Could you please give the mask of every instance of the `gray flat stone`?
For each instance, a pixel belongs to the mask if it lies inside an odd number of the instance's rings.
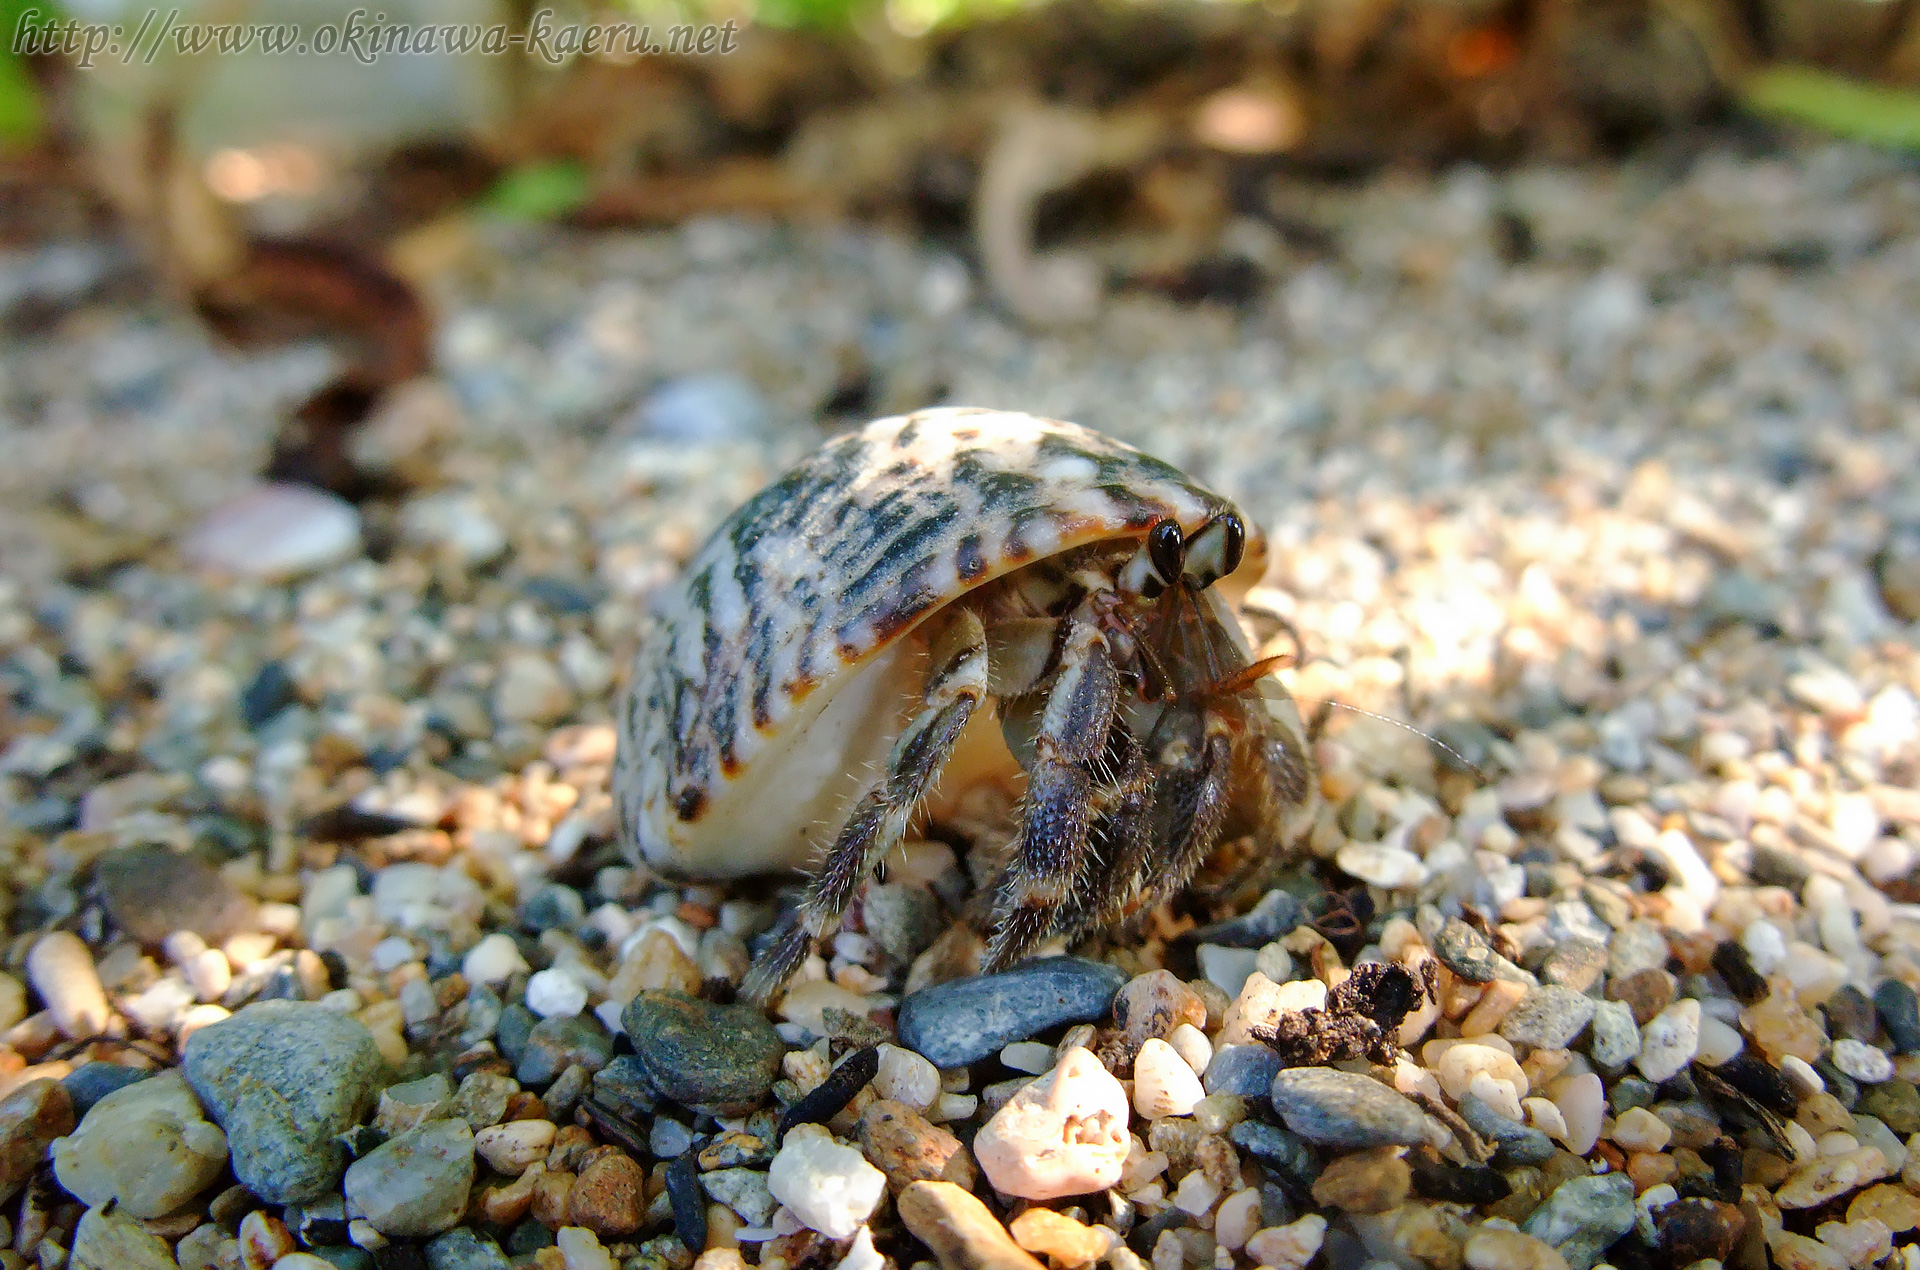
[[[749,1005],[718,1006],[673,991],[641,991],[628,1005],[621,1018],[650,1084],[663,1095],[688,1107],[750,1107],[766,1095],[777,1076],[786,1045],[762,1012]]]
[[[1406,1097],[1367,1076],[1325,1067],[1305,1067],[1283,1070],[1275,1076],[1269,1092],[1274,1108],[1289,1128],[1311,1142],[1329,1146],[1362,1147],[1417,1144],[1429,1141],[1434,1127],[1426,1113]]]
[[[909,995],[899,1006],[897,1028],[900,1044],[921,1054],[940,1068],[963,1067],[998,1052],[1008,1043],[1026,1039],[1061,1024],[1104,1020],[1127,976],[1117,968],[1077,958],[1061,957],[1024,962],[1000,973],[953,980]]]
[[[386,1067],[367,1027],[349,1016],[308,1003],[274,1000],[247,1006],[231,1018],[193,1032],[183,1051],[183,1070],[196,1095],[227,1134],[235,1175],[249,1190],[270,1204],[298,1203],[317,1198],[338,1184],[345,1162],[345,1149],[335,1138],[362,1120],[371,1108]]]

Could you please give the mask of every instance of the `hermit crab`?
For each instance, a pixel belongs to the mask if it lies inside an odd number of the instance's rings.
[[[818,940],[834,932],[865,879],[902,841],[952,756],[969,745],[1000,747],[1025,775],[1019,834],[994,895],[987,967],[1005,967],[1051,937],[1080,938],[1172,897],[1227,835],[1253,835],[1257,848],[1277,852],[1311,820],[1315,791],[1305,730],[1293,702],[1253,654],[1221,592],[1245,590],[1264,568],[1264,543],[1235,506],[1163,462],[1080,425],[997,411],[945,407],[882,420],[831,441],[744,505],[700,549],[657,607],[619,713],[615,789],[622,840],[630,854],[671,877],[719,879],[800,866],[813,872],[797,919],[760,955],[743,989],[757,1001],[777,993]]]

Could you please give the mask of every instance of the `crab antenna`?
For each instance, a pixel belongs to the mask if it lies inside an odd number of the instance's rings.
[[[1431,734],[1405,721],[1342,702],[1331,700],[1322,701],[1323,707],[1343,709],[1402,729],[1419,736],[1451,756],[1483,782],[1490,783],[1490,779],[1484,771],[1453,747]]]

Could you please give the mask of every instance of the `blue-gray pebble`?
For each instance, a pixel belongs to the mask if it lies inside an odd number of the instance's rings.
[[[493,1240],[483,1238],[469,1227],[456,1227],[425,1243],[424,1250],[428,1270],[511,1270],[511,1262]]]
[[[1539,1164],[1549,1158],[1556,1149],[1551,1139],[1542,1131],[1508,1119],[1495,1110],[1476,1095],[1467,1092],[1458,1104],[1462,1117],[1473,1131],[1499,1147],[1499,1163],[1517,1165]]]
[[[1281,1057],[1266,1045],[1224,1045],[1213,1054],[1205,1073],[1203,1084],[1207,1094],[1231,1094],[1243,1097],[1257,1097],[1270,1092],[1273,1079],[1281,1068]]]
[[[1874,1004],[1888,1035],[1898,1053],[1909,1054],[1920,1052],[1920,999],[1912,988],[1897,979],[1887,978],[1874,990]]]
[[[72,1101],[76,1121],[108,1094],[150,1076],[152,1072],[103,1061],[90,1061],[76,1069],[60,1082]]]
[[[371,1108],[386,1067],[367,1027],[348,1015],[305,1002],[273,1001],[248,1005],[230,1018],[195,1031],[185,1045],[181,1064],[193,1091],[227,1135],[235,1177],[261,1200],[278,1205],[314,1200],[337,1185],[346,1164],[345,1149],[336,1137],[358,1123]]]
[[[908,995],[899,1008],[896,1027],[900,1042],[943,1069],[964,1066],[993,1055],[1010,1042],[1024,1040],[1061,1024],[1098,1021],[1106,1017],[1126,975],[1116,967],[1069,956],[1025,962],[1001,973],[957,979]]]
[[[612,1056],[614,1039],[593,1015],[577,1015],[543,1019],[532,1027],[522,1047],[516,1066],[515,1077],[525,1086],[546,1086],[572,1065],[578,1063],[590,1074],[605,1066]]]
[[[644,991],[633,997],[621,1019],[650,1084],[665,1096],[688,1107],[749,1107],[766,1095],[778,1073],[786,1045],[762,1012],[746,1004],[720,1006],[670,991]]]
[[[1591,1270],[1610,1246],[1635,1226],[1635,1196],[1631,1180],[1622,1172],[1603,1175],[1573,1178],[1561,1184],[1541,1207],[1525,1220],[1522,1230],[1557,1248],[1571,1270]]]
[[[1323,1145],[1360,1148],[1390,1145],[1415,1145],[1429,1140],[1430,1118],[1413,1102],[1389,1087],[1366,1076],[1325,1067],[1304,1067],[1283,1070],[1274,1077],[1270,1090],[1272,1104],[1287,1126],[1309,1141]]]

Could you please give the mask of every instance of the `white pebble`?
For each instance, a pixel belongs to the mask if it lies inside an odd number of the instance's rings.
[[[1636,1107],[1628,1110],[1617,1119],[1610,1135],[1611,1139],[1622,1148],[1634,1152],[1661,1152],[1672,1139],[1672,1129],[1655,1114],[1643,1107]]]
[[[1367,883],[1389,889],[1417,887],[1427,882],[1429,872],[1424,862],[1410,851],[1403,848],[1377,843],[1362,843],[1350,842],[1340,848],[1334,862],[1342,871]]]
[[[1002,1064],[1015,1071],[1031,1075],[1039,1075],[1051,1069],[1054,1061],[1054,1047],[1041,1042],[1022,1041],[1010,1043],[1003,1048],[1000,1054]]]
[[[1189,1023],[1180,1023],[1169,1036],[1167,1041],[1194,1072],[1196,1076],[1204,1076],[1212,1056],[1212,1045],[1203,1032]]]
[[[352,505],[333,495],[305,485],[265,484],[216,509],[192,529],[181,544],[182,553],[196,565],[245,576],[264,578],[294,577],[358,553],[360,543],[360,515]]]
[[[1812,1096],[1825,1092],[1824,1080],[1809,1063],[1795,1055],[1785,1055],[1779,1065],[1780,1072],[1795,1088],[1803,1098]]]
[[[92,954],[78,935],[57,929],[39,937],[28,954],[26,967],[29,981],[42,998],[61,1032],[72,1040],[88,1039],[102,1034],[109,1020],[109,1009]]]
[[[1286,1226],[1262,1229],[1248,1239],[1245,1248],[1249,1257],[1259,1265],[1271,1267],[1275,1270],[1303,1270],[1321,1248],[1328,1225],[1326,1218],[1311,1213]]]
[[[1657,1246],[1658,1241],[1652,1215],[1655,1211],[1675,1202],[1678,1198],[1677,1190],[1672,1185],[1663,1183],[1648,1188],[1635,1200],[1636,1224],[1642,1237],[1648,1244]]]
[[[1195,1168],[1180,1180],[1172,1198],[1174,1206],[1184,1212],[1197,1217],[1208,1213],[1220,1197],[1221,1190],[1201,1169]]]
[[[614,1270],[614,1263],[611,1256],[593,1232],[583,1227],[563,1227],[555,1233],[555,1246],[561,1255],[565,1270]]]
[[[1554,1103],[1560,1111],[1566,1131],[1563,1141],[1569,1151],[1579,1155],[1587,1154],[1598,1140],[1604,1117],[1605,1094],[1601,1079],[1597,1074],[1588,1072],[1561,1079],[1552,1085]]]
[[[1635,1064],[1646,1078],[1657,1083],[1667,1080],[1685,1068],[1697,1052],[1700,1036],[1701,1011],[1698,1000],[1682,999],[1672,1003],[1650,1022],[1643,1031],[1643,1045]]]
[[[570,1017],[579,1014],[586,1006],[588,995],[586,987],[563,968],[556,967],[533,974],[528,981],[526,991],[526,1007],[543,1018]]]
[[[183,974],[199,1000],[205,1002],[217,1001],[225,995],[232,982],[232,968],[224,953],[214,949],[203,949],[185,959],[181,967]]]
[[[1235,1192],[1222,1201],[1216,1213],[1214,1230],[1216,1242],[1221,1247],[1234,1252],[1242,1248],[1258,1227],[1261,1215],[1260,1195],[1257,1189],[1249,1187]]]
[[[915,1052],[889,1044],[882,1044],[879,1050],[878,1068],[871,1085],[878,1096],[900,1102],[919,1112],[924,1112],[934,1104],[941,1092],[939,1071],[929,1060]]]
[[[377,973],[385,974],[418,958],[418,953],[412,941],[403,936],[393,935],[376,943],[369,954],[369,962]]]
[[[934,1123],[943,1123],[968,1120],[976,1113],[978,1102],[978,1095],[943,1092],[927,1114],[927,1118]]]
[[[1130,1148],[1129,1111],[1125,1090],[1090,1051],[1076,1046],[1067,1050],[1052,1071],[1019,1090],[979,1131],[974,1140],[974,1156],[991,1184],[1005,1196],[1041,1200],[1105,1190],[1117,1184]]]
[[[1741,942],[1756,970],[1763,975],[1771,974],[1787,957],[1786,941],[1780,929],[1765,919],[1756,919],[1742,931]]]
[[[1150,1120],[1189,1115],[1205,1094],[1201,1081],[1192,1068],[1167,1041],[1152,1037],[1143,1044],[1135,1059],[1134,1072],[1133,1107],[1144,1118]]]
[[[1736,1029],[1720,1019],[1703,1013],[1700,1023],[1696,1059],[1708,1066],[1719,1066],[1729,1061],[1740,1053],[1744,1047],[1744,1039]]]
[[[1894,1066],[1890,1057],[1878,1048],[1858,1040],[1849,1038],[1834,1042],[1831,1058],[1834,1066],[1843,1073],[1864,1083],[1876,1084],[1890,1080],[1894,1073]]]
[[[874,1247],[869,1227],[862,1225],[856,1234],[847,1252],[837,1265],[837,1270],[883,1270],[887,1263]]]
[[[1564,1143],[1568,1140],[1568,1126],[1558,1106],[1550,1099],[1535,1096],[1524,1099],[1523,1105],[1529,1125]]]
[[[1494,1111],[1508,1119],[1519,1123],[1525,1118],[1519,1094],[1513,1086],[1492,1076],[1489,1072],[1482,1070],[1474,1073],[1468,1083],[1467,1092],[1478,1098]]]
[[[468,950],[462,961],[462,973],[472,983],[498,984],[530,968],[512,938],[508,934],[496,932],[481,939]]]
[[[836,1143],[826,1130],[816,1125],[800,1125],[789,1131],[768,1172],[768,1191],[804,1225],[832,1239],[847,1239],[866,1222],[886,1190],[886,1176],[866,1161],[859,1150]]]
[[[1449,1098],[1457,1101],[1467,1091],[1474,1076],[1482,1071],[1512,1087],[1516,1097],[1524,1097],[1529,1091],[1529,1081],[1520,1065],[1512,1055],[1491,1045],[1467,1042],[1448,1046],[1435,1063],[1435,1072],[1442,1088]]]

